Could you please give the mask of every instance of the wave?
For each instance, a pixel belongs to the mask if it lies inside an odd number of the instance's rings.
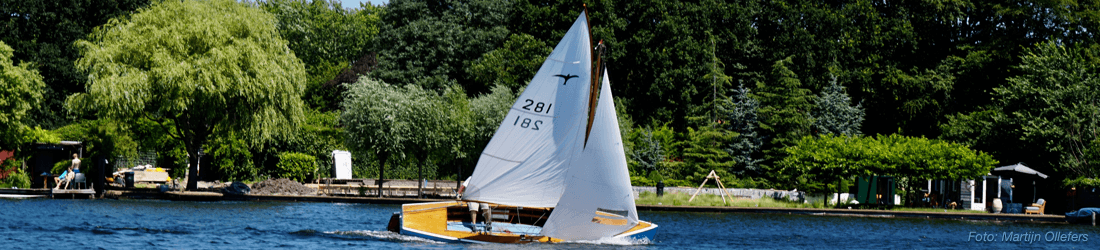
[[[336,236],[342,236],[363,237],[376,240],[399,242],[416,242],[423,243],[442,244],[442,242],[434,241],[418,237],[398,234],[394,232],[388,231],[362,230],[355,230],[353,231],[335,231],[323,232],[326,234]]]
[[[593,240],[586,240],[570,241],[566,241],[566,243],[592,244],[599,245],[614,245],[625,246],[644,245],[648,245],[652,243],[648,238],[638,239],[627,237],[606,237],[601,239]]]

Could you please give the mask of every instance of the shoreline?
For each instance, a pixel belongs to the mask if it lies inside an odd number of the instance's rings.
[[[1006,222],[1069,224],[1063,215],[993,214],[989,213],[944,212],[900,211],[863,209],[832,209],[810,208],[775,208],[741,207],[691,206],[657,205],[636,205],[637,210],[644,211],[689,212],[704,213],[739,213],[803,215],[849,217],[903,218],[922,219],[964,220]],[[412,198],[333,196],[264,195],[227,195],[211,192],[172,191],[161,194],[161,199],[177,201],[267,201],[300,202],[356,203],[369,204],[400,204],[424,202],[448,201],[453,199],[417,198]],[[130,196],[121,192],[116,196],[112,197],[108,194],[106,198],[117,199],[144,199]]]
[[[772,207],[742,207],[651,205],[640,204],[635,207],[641,211],[689,212],[700,213],[734,213],[767,214],[809,215],[818,216],[894,218],[960,220],[1004,222],[1068,224],[1064,215],[995,214],[989,213],[906,211],[863,209],[784,208]],[[192,191],[175,191],[161,192],[155,189],[108,189],[103,195],[103,199],[149,199],[179,201],[236,201],[269,202],[314,202],[337,203],[382,204],[399,204],[440,201],[448,201],[454,199],[381,197],[298,195],[229,195],[216,192]],[[25,195],[50,191],[45,189],[22,189],[15,192]]]

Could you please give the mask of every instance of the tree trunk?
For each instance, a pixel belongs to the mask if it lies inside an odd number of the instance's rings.
[[[186,190],[196,190],[199,177],[199,163],[200,158],[198,155],[198,149],[192,150],[188,149],[189,152],[188,156],[189,160],[189,172],[187,176],[187,183]]]
[[[422,158],[422,160],[418,161],[418,198],[423,198],[424,179],[423,176],[422,169],[427,159],[426,158]]]
[[[390,153],[388,152],[382,152],[378,154],[380,159],[381,163],[379,166],[379,177],[377,181],[378,187],[378,196],[379,198],[383,197],[383,187],[384,175],[385,165],[388,161],[389,156],[390,158]]]

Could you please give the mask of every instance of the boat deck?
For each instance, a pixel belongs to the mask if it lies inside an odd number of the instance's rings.
[[[504,233],[526,235],[538,235],[541,230],[541,227],[521,224],[503,223],[490,223],[490,230],[486,230],[486,227],[484,223],[475,223],[466,222],[448,221],[446,230],[449,231],[473,233],[487,231],[493,233]]]
[[[489,227],[484,224],[485,217],[481,214],[476,215],[480,223],[471,223],[470,213],[466,202],[454,201],[437,202],[406,204],[402,206],[402,212],[394,217],[391,221],[390,229],[401,233],[444,242],[489,243],[521,243],[544,242],[561,242],[562,240],[541,235],[542,228],[553,209],[545,208],[520,207],[492,204]],[[637,225],[614,237],[644,238],[652,239],[656,226],[648,222],[640,221]]]

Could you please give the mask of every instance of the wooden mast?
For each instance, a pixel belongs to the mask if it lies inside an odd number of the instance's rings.
[[[601,39],[594,48],[592,55],[595,62],[595,66],[592,70],[591,77],[588,113],[588,119],[586,129],[584,144],[586,147],[591,130],[594,121],[596,108],[598,101],[600,86],[603,72],[602,55],[605,47]],[[588,16],[587,6],[585,3],[584,8],[585,18],[588,25],[590,44],[592,40],[591,25]]]

